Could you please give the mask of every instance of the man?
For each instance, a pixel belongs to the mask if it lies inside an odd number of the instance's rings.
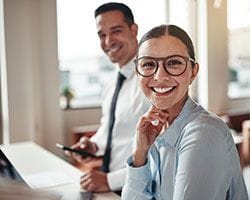
[[[77,149],[82,148],[92,153],[104,155],[104,163],[106,162],[107,146],[110,141],[110,163],[108,159],[108,169],[101,171],[94,170],[83,175],[80,182],[82,188],[88,191],[102,192],[115,191],[120,191],[124,183],[126,174],[125,167],[126,160],[132,151],[132,143],[138,119],[149,107],[149,103],[139,89],[135,73],[133,60],[137,50],[138,45],[137,36],[138,28],[134,21],[132,11],[125,5],[121,3],[106,3],[97,8],[95,12],[96,25],[101,47],[105,54],[109,57],[112,62],[117,64],[119,71],[125,78],[119,92],[115,106],[115,113],[111,118],[111,110],[113,107],[114,96],[117,79],[116,76],[113,81],[106,89],[102,107],[102,114],[101,125],[96,134],[90,139],[86,137],[82,137],[79,142],[71,147]],[[84,159],[73,153],[73,157],[80,162],[85,162],[91,158]],[[114,124],[110,123],[110,118],[114,119]],[[108,134],[111,128],[111,135]]]

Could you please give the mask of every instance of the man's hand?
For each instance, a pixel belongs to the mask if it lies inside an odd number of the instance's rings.
[[[89,138],[85,136],[84,136],[79,140],[80,141],[76,143],[71,146],[72,149],[83,149],[93,154],[95,154],[97,151],[97,145],[95,143],[91,142]],[[65,151],[65,154],[72,157],[77,161],[80,163],[85,162],[87,162],[91,160],[91,158],[89,157],[84,158],[80,155],[76,153],[68,152],[70,151]]]
[[[103,172],[95,170],[90,172],[89,172],[80,177],[80,182],[81,188],[87,191],[100,192],[109,192],[110,190],[109,186],[108,185],[107,178],[107,174]]]

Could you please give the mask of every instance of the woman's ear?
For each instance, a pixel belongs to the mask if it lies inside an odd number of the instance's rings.
[[[197,75],[199,70],[199,65],[200,64],[196,63],[192,66],[192,72],[191,76],[190,83],[191,84]]]

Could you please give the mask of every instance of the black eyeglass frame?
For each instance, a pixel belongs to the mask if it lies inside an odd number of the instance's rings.
[[[145,56],[138,58],[135,59],[134,62],[136,70],[138,74],[144,77],[150,77],[154,75],[157,71],[159,67],[159,63],[158,61],[160,60],[164,62],[162,63],[165,63],[167,59],[174,57],[180,57],[185,60],[185,67],[183,71],[179,74],[173,74],[169,72],[168,72],[167,68],[165,64],[163,65],[164,69],[169,75],[174,76],[179,76],[185,72],[187,68],[187,62],[190,61],[191,61],[193,65],[192,65],[193,67],[196,63],[196,62],[193,58],[180,55],[176,55],[178,54],[174,55],[173,55],[165,57],[157,57]],[[144,75],[139,72],[138,67],[138,61],[143,58],[148,58],[153,60],[156,61],[157,66],[156,67],[154,72],[150,75]]]

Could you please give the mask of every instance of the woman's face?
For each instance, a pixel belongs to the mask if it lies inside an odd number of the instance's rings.
[[[174,112],[174,111],[179,112],[183,105],[188,95],[188,90],[189,86],[192,82],[196,75],[199,67],[197,63],[193,68],[191,61],[187,61],[187,67],[184,73],[178,76],[173,76],[167,73],[164,68],[162,60],[157,62],[159,66],[157,72],[153,75],[149,77],[144,77],[138,74],[140,86],[147,97],[155,107],[160,109],[169,111],[169,113]],[[167,35],[159,38],[153,38],[146,41],[140,46],[138,54],[138,59],[144,56],[148,56],[156,58],[163,57],[167,57],[173,55],[180,55],[185,57],[189,57],[187,49],[184,43],[180,40],[172,36]]]

